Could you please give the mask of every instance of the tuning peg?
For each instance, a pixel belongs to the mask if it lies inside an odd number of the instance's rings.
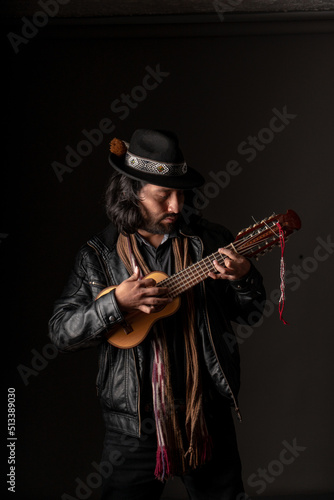
[[[248,228],[245,228],[238,232],[237,235],[241,235],[242,234],[248,230],[250,229],[250,227],[246,227]]]

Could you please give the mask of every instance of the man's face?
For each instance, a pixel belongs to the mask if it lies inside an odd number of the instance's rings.
[[[145,230],[150,233],[157,234],[167,234],[172,232],[177,226],[178,219],[184,203],[184,194],[183,190],[171,189],[150,184],[146,184],[139,193],[139,196],[141,204],[141,211],[144,222],[144,227],[140,228]]]

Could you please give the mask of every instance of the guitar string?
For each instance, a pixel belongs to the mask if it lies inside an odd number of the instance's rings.
[[[175,295],[201,281],[207,277],[207,271],[216,270],[213,264],[213,260],[217,260],[219,264],[223,264],[226,257],[218,252],[217,252],[210,255],[198,262],[189,267],[185,270],[183,270],[173,277],[167,278],[162,282],[160,286],[168,286],[169,288],[170,294]],[[259,246],[256,241],[252,246],[248,245],[247,249],[248,253],[250,248]],[[239,247],[243,244],[243,241],[240,241]],[[209,261],[211,267],[208,267],[207,261]],[[178,282],[181,281],[181,284]],[[242,253],[242,251],[238,253]]]
[[[169,290],[168,296],[175,297],[192,286],[204,280],[207,276],[207,272],[214,271],[215,269],[213,262],[213,260],[217,260],[220,265],[223,265],[226,257],[218,252],[214,252],[214,253],[197,262],[185,269],[180,271],[174,275],[163,280],[156,284],[159,286],[167,286]],[[254,235],[254,231],[240,240],[233,242],[233,245],[241,255],[258,246],[259,242],[257,241],[250,245],[248,244],[247,249],[243,249],[241,248],[244,244],[253,239],[257,239],[258,237],[263,231],[259,230]],[[266,251],[266,247],[273,245],[273,243],[264,246],[262,251]],[[276,237],[276,233],[266,224],[267,229],[273,232]],[[231,243],[227,248],[232,247]],[[208,266],[208,262],[210,263],[210,267]]]
[[[217,260],[219,264],[223,264],[226,257],[218,252],[215,252],[189,267],[170,277],[160,282],[156,286],[168,286],[169,290],[169,296],[175,296],[201,281],[207,277],[207,271],[211,271],[215,270],[213,263],[213,260]],[[234,246],[241,247],[244,243],[245,240],[249,240],[259,235],[252,235],[244,238],[234,243]],[[248,245],[247,250],[258,245],[256,241],[252,246]],[[240,249],[240,253],[245,252],[245,249]],[[208,260],[211,266],[212,267],[208,267],[207,262]],[[207,268],[206,269],[202,267],[203,265]]]
[[[201,281],[207,276],[207,273],[214,270],[213,260],[217,260],[219,264],[223,264],[226,257],[218,252],[216,252],[195,263],[187,268],[172,276],[158,283],[157,286],[168,286],[170,296],[175,296]]]

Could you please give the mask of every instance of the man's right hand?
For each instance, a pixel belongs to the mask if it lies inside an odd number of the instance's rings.
[[[136,309],[148,314],[155,312],[157,312],[173,300],[172,298],[167,297],[168,289],[167,287],[157,287],[155,280],[150,278],[146,279],[139,279],[139,270],[137,266],[135,273],[115,288],[115,295],[120,311],[129,312]]]

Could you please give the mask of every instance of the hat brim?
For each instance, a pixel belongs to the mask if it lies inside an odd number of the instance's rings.
[[[159,186],[177,189],[190,189],[204,185],[204,179],[201,174],[194,169],[188,166],[186,173],[180,176],[168,176],[160,174],[153,174],[140,171],[126,165],[124,161],[124,156],[120,157],[110,152],[109,157],[109,162],[114,169],[127,176],[136,180],[141,180],[145,182]]]

